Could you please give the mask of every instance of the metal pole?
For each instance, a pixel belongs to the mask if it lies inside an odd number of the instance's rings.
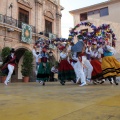
[[[6,22],[7,14],[8,4],[8,0],[6,2],[6,16],[5,14],[4,18]],[[5,46],[5,42],[7,35],[7,27],[6,26],[5,31],[4,44],[4,48]]]
[[[58,47],[57,49],[57,62],[58,60]]]
[[[12,5],[11,7],[11,19],[12,17]]]
[[[11,25],[12,23],[12,13],[13,3],[11,3],[9,7],[10,10],[11,8]]]

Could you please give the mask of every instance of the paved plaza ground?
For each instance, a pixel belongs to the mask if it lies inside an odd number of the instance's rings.
[[[120,120],[120,85],[116,86],[117,85],[112,85],[108,82],[102,85],[90,85],[82,87],[79,87],[79,85],[71,83],[72,82],[67,82],[65,86],[61,86],[59,82],[48,82],[47,81],[46,86],[42,86],[38,83],[30,82],[32,83],[11,83],[7,86],[6,86],[2,83],[0,83],[0,120]]]

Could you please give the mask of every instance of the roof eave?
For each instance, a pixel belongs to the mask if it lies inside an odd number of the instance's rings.
[[[95,9],[99,7],[106,6],[110,4],[120,2],[119,0],[109,0],[111,1],[108,0],[108,1],[97,4],[96,4],[89,6],[78,9],[69,11],[69,13],[73,15],[75,13],[79,11],[81,11],[81,12],[86,10],[87,11],[91,11],[91,9]]]

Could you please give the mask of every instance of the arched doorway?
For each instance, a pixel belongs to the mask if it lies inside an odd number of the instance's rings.
[[[15,74],[13,75],[12,76],[11,82],[22,82],[22,78],[21,69],[21,65],[23,60],[23,56],[25,52],[27,49],[23,48],[18,48],[15,53],[18,60],[18,63],[15,68]]]

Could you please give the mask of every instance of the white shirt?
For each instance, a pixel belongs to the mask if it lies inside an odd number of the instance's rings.
[[[114,47],[111,47],[112,51],[112,54],[115,55],[116,53],[116,49],[115,51]]]
[[[67,51],[71,51],[71,47],[73,46],[69,45],[67,49]]]
[[[41,54],[36,54],[35,48],[34,50],[33,48],[32,52],[35,58],[36,58],[36,62],[38,62],[39,59]]]
[[[91,50],[91,47],[90,50],[87,48],[86,49],[86,54],[90,54]],[[89,51],[88,52],[88,50],[89,50]]]
[[[61,51],[60,56],[63,60],[64,59],[67,58],[67,54],[62,52]]]
[[[97,57],[98,55],[98,51],[91,51],[90,53],[91,57]]]
[[[14,53],[11,53],[11,57],[13,58],[14,57]]]
[[[101,46],[98,50],[98,58],[101,58],[101,54],[103,54],[103,48]]]
[[[85,64],[83,63],[87,60],[86,56],[82,56],[82,64]]]

